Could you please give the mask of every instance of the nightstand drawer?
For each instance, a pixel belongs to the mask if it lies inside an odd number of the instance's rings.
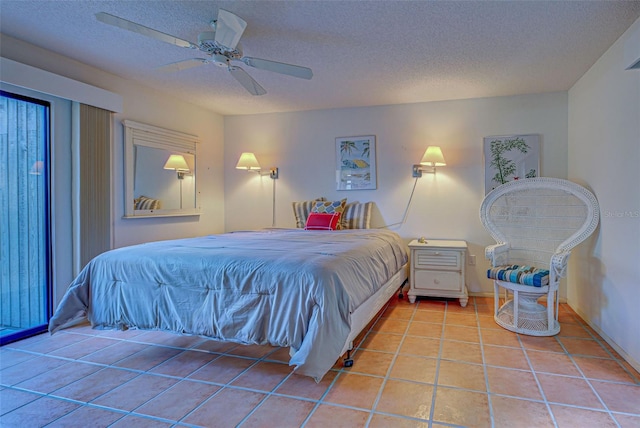
[[[462,278],[458,272],[415,270],[414,273],[415,277],[413,282],[416,289],[442,290],[453,291],[461,291],[463,286],[462,282]]]
[[[414,267],[418,269],[431,269],[454,270],[460,270],[462,265],[461,255],[460,251],[421,249],[419,250],[415,250],[414,255]]]

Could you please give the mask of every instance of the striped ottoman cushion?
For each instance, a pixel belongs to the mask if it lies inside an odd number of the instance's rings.
[[[544,286],[549,284],[549,270],[536,268],[531,266],[506,265],[492,268],[487,271],[487,277],[491,279],[504,281],[538,287]]]

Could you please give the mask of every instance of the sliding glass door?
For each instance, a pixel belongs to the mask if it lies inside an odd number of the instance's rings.
[[[0,344],[4,344],[45,330],[51,310],[51,255],[49,217],[50,164],[49,159],[49,103],[22,96],[0,91]]]

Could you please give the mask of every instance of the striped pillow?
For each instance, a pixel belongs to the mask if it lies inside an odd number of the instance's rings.
[[[141,195],[140,197],[134,200],[134,210],[153,210],[160,209],[160,200],[151,198]]]
[[[341,229],[369,229],[370,225],[373,202],[362,203],[354,202],[346,205],[341,220]]]
[[[306,224],[307,219],[312,209],[317,201],[326,201],[327,198],[321,197],[313,200],[304,201],[296,202],[292,202],[292,205],[297,228],[304,228]]]

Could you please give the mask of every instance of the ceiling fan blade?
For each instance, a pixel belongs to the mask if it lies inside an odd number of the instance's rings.
[[[235,49],[247,25],[246,21],[234,14],[223,9],[219,9],[215,29],[215,41],[219,44],[232,50]]]
[[[195,58],[176,62],[167,64],[162,66],[156,67],[157,70],[168,72],[175,72],[195,67],[205,64],[209,62],[207,59],[199,58]]]
[[[141,34],[174,45],[187,48],[198,49],[197,45],[185,40],[176,37],[136,23],[104,12],[100,12],[95,15],[96,19],[106,24],[112,25],[120,28]]]
[[[242,57],[240,60],[249,66],[256,68],[270,71],[308,80],[312,78],[313,74],[312,70],[310,68],[263,59],[248,57]]]
[[[249,92],[253,95],[257,96],[266,94],[266,90],[247,73],[241,68],[236,66],[229,66],[228,70],[237,81]]]

